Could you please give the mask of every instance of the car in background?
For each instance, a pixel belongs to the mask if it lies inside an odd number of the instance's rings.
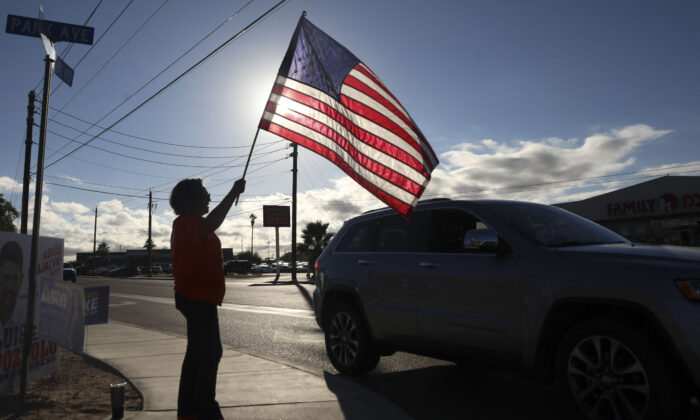
[[[381,356],[404,351],[450,360],[480,360],[530,373],[533,378],[562,385],[572,403],[588,418],[652,419],[677,418],[700,393],[700,249],[634,244],[604,227],[556,207],[531,203],[493,200],[461,201],[437,199],[418,204],[409,220],[391,209],[369,212],[345,222],[316,262],[317,279],[313,302],[317,322],[324,332],[327,356],[340,373],[360,374],[375,368]]]
[[[77,281],[77,271],[70,264],[66,263],[65,262],[63,269],[63,280],[66,281],[70,281],[74,283]]]
[[[254,273],[260,274],[265,273],[272,273],[277,272],[275,268],[269,265],[265,264],[258,264],[260,265],[253,266],[251,270]]]
[[[119,268],[120,267],[115,265],[111,265],[109,266],[104,266],[98,267],[94,269],[94,275],[103,276],[107,274],[107,273]]]
[[[172,264],[168,263],[158,263],[158,264],[161,268],[163,273],[168,274],[172,274]]]
[[[105,274],[106,276],[111,277],[130,277],[139,274],[138,268],[131,266],[123,266],[115,269]]]
[[[230,273],[245,274],[250,273],[252,269],[252,263],[247,260],[229,260],[224,263],[224,270],[226,274]]]

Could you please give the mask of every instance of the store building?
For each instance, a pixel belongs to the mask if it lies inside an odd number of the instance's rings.
[[[659,178],[580,201],[556,204],[555,205],[601,224],[634,242],[645,243],[690,246],[700,246],[700,176],[665,176]]]

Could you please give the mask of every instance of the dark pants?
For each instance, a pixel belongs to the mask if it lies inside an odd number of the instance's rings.
[[[215,398],[216,384],[218,365],[222,355],[222,347],[220,338],[217,309],[215,304],[194,300],[175,293],[176,308],[185,316],[187,323],[187,348],[181,371],[178,400],[178,416],[187,416],[196,415],[198,420],[219,419],[223,418],[220,408]]]

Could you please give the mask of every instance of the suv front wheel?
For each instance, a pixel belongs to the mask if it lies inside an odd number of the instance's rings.
[[[341,302],[333,307],[328,315],[324,330],[327,355],[335,368],[340,372],[346,374],[357,374],[364,373],[374,368],[378,363],[380,356],[373,343],[369,332],[359,311],[351,304]]]
[[[681,400],[675,390],[674,382],[661,354],[655,349],[647,334],[633,325],[607,319],[591,319],[574,326],[564,337],[559,348],[558,361],[559,382],[587,419],[631,419],[640,420],[662,418],[675,418],[682,406]]]

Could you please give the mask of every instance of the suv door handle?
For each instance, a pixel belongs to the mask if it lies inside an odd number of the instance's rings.
[[[440,268],[440,264],[434,262],[430,262],[422,261],[419,265],[424,268],[435,269]]]
[[[360,259],[357,262],[358,264],[363,265],[372,265],[373,263],[374,262],[370,260]]]

